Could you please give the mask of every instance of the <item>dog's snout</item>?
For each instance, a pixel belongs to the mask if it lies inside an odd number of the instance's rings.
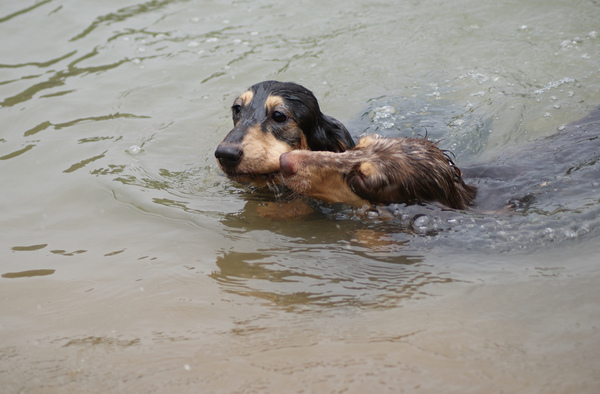
[[[283,153],[280,157],[280,171],[282,175],[287,177],[291,176],[295,174],[297,170],[294,161],[289,157],[289,153]]]
[[[215,156],[218,160],[221,165],[226,168],[233,168],[238,165],[243,155],[243,150],[237,146],[226,144],[222,144],[217,147],[215,152]]]

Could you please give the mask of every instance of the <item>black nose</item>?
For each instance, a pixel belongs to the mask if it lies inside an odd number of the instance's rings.
[[[243,150],[236,146],[230,145],[219,145],[215,152],[215,156],[223,167],[230,168],[234,168],[240,161],[243,155]]]

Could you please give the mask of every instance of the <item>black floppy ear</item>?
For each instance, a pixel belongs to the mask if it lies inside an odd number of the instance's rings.
[[[307,136],[308,145],[310,150],[323,151],[342,152],[355,146],[355,144],[347,129],[341,122],[330,116],[322,114],[315,125],[312,133]]]

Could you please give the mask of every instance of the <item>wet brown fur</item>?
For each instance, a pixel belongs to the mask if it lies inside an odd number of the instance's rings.
[[[341,153],[300,151],[296,151],[283,154],[280,159],[280,168],[285,184],[294,192],[329,202],[343,202],[359,206],[368,202],[385,204],[396,203],[412,204],[426,202],[436,202],[455,209],[467,209],[475,198],[477,189],[464,183],[461,172],[446,153],[439,149],[435,143],[423,138],[384,138],[377,135],[362,137],[354,148]]]
[[[335,119],[321,113],[317,100],[309,90],[295,83],[271,81],[265,81],[254,85],[235,99],[231,109],[234,126],[215,151],[215,155],[221,168],[230,179],[241,182],[251,182],[257,184],[263,184],[265,180],[279,171],[279,157],[284,153],[297,149],[341,152],[355,145],[345,127]]]

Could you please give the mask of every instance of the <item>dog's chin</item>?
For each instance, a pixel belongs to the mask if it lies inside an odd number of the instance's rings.
[[[311,182],[309,178],[301,176],[296,173],[294,174],[282,174],[281,177],[282,183],[295,194],[307,196],[312,198],[311,186]]]
[[[263,174],[239,173],[225,172],[226,176],[231,180],[239,183],[248,184],[252,184],[260,187],[265,186],[274,182],[277,183],[279,179],[278,172],[275,172]]]

